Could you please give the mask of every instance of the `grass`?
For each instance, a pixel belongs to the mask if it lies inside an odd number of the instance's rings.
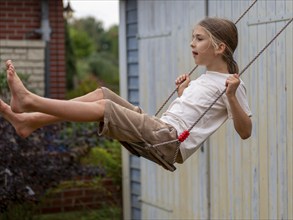
[[[119,207],[105,207],[104,209],[94,210],[87,210],[76,212],[66,212],[62,213],[50,214],[40,215],[33,217],[33,220],[100,220],[98,219],[105,220],[117,220],[122,219],[122,215],[121,208]]]

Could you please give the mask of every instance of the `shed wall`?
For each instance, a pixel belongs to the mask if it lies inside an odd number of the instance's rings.
[[[293,208],[292,203],[292,122],[292,63],[293,41],[292,34],[293,28],[292,23],[241,77],[246,84],[249,101],[253,114],[253,129],[251,138],[245,141],[240,140],[235,132],[231,121],[210,138],[211,196],[211,218],[254,219],[292,219]],[[255,56],[293,16],[292,1],[278,1],[258,1],[245,18],[237,25],[240,39],[236,57],[242,70]],[[223,5],[218,1],[209,4],[211,14],[221,17],[226,16],[231,19],[245,9],[247,3],[243,1],[225,1],[227,5]]]
[[[173,173],[166,171],[149,161],[142,159],[141,166],[142,202],[142,219],[245,219],[269,219],[293,219],[293,151],[292,147],[293,125],[293,96],[292,60],[293,28],[292,23],[252,66],[243,74],[242,78],[246,84],[249,101],[253,114],[253,128],[252,137],[245,141],[241,140],[234,130],[232,122],[229,121],[206,141],[205,146],[198,151],[182,165],[177,165],[177,170]],[[139,96],[140,104],[147,113],[154,114],[168,95],[173,91],[175,78],[182,73],[188,72],[194,66],[189,46],[193,26],[204,17],[207,10],[209,16],[225,17],[234,21],[246,10],[253,1],[181,1],[138,1],[139,79],[140,92]],[[251,10],[237,25],[239,33],[239,45],[235,55],[240,68],[243,69],[288,20],[293,14],[293,2],[284,0],[259,1]],[[205,70],[198,68],[193,76],[195,78]]]
[[[139,52],[140,94],[140,103],[143,109],[150,114],[154,114],[161,105],[165,99],[174,89],[174,81],[179,74],[188,71],[194,67],[193,61],[189,47],[192,30],[197,21],[205,16],[205,1],[138,1]],[[208,155],[206,150],[200,150],[183,165],[177,166],[177,171],[173,173],[167,171],[155,164],[142,158],[141,166],[142,202],[142,219],[186,219],[190,218],[203,219],[208,219],[208,196],[207,192],[208,182],[207,174],[208,170],[207,157]],[[200,69],[194,74],[194,78],[203,71]]]
[[[135,105],[139,105],[139,85],[138,80],[139,76],[138,69],[139,64],[138,61],[138,54],[137,25],[138,21],[137,14],[137,0],[125,1],[124,0],[120,2],[120,27],[119,40],[120,48],[119,52],[120,60],[120,95]],[[141,219],[141,202],[140,204],[141,189],[140,180],[141,182],[140,171],[140,158],[133,155],[130,155],[126,149],[122,149],[123,167],[123,219]]]

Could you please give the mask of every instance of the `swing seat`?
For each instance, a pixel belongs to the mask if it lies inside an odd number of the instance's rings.
[[[154,146],[147,143],[142,142],[138,143],[133,143],[121,141],[120,142],[128,151],[134,155],[140,157],[140,156],[152,161],[160,165],[167,170],[172,171],[172,172],[176,170],[176,168],[173,164],[173,160],[175,153],[176,155],[176,150],[178,147],[178,145],[176,146],[173,145],[173,148],[171,145],[167,152],[166,148],[159,149],[159,147],[154,147]]]

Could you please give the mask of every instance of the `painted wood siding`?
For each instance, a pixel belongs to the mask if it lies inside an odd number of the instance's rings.
[[[292,63],[293,25],[291,24],[287,29],[246,72],[242,77],[246,85],[249,102],[253,115],[253,132],[251,138],[244,141],[240,139],[234,130],[232,121],[229,121],[220,129],[205,143],[205,147],[198,151],[182,165],[177,165],[177,171],[171,173],[142,158],[141,167],[141,189],[142,219],[253,219],[293,219],[293,151],[292,147],[293,125],[293,96],[293,68]],[[164,1],[138,1],[138,30],[139,86],[140,90],[139,97],[140,104],[146,112],[153,115],[174,88],[174,81],[179,74],[187,72],[194,66],[189,46],[193,26],[204,17],[207,10],[209,16],[225,17],[235,21],[252,1],[234,1],[230,0],[220,1],[185,1],[168,0]],[[239,33],[239,45],[235,55],[241,70],[254,57],[293,14],[293,1],[281,0],[272,0],[268,1],[259,1],[249,13],[237,25]],[[194,79],[205,70],[199,68],[194,75]]]
[[[139,52],[140,94],[140,103],[145,111],[153,115],[169,94],[175,89],[174,84],[176,77],[180,74],[191,70],[194,66],[190,49],[190,42],[193,27],[199,20],[205,16],[205,1],[138,1]],[[176,172],[170,173],[157,165],[142,158],[141,168],[142,200],[142,219],[208,219],[207,170],[208,166],[207,161],[207,151],[199,151],[183,165],[178,165]],[[194,77],[202,71],[198,70]]]
[[[292,47],[293,41],[292,34],[293,26],[292,23],[244,74],[242,78],[245,82],[252,112],[253,130],[251,138],[245,141],[240,140],[233,128],[232,121],[230,121],[214,135],[210,139],[211,158],[210,162],[211,170],[210,174],[211,178],[211,218],[252,219],[293,219],[292,194],[292,113],[292,71]],[[275,0],[277,1],[259,1],[238,25],[240,41],[236,56],[240,69],[244,68],[255,56],[275,35],[293,15],[292,1]],[[248,2],[242,1],[226,1],[222,3],[218,1],[211,1],[209,5],[210,14],[221,17],[236,18],[248,6]]]
[[[120,83],[121,95],[131,103],[134,105],[139,105],[139,77],[138,68],[139,64],[138,59],[138,41],[137,36],[138,28],[137,5],[137,0],[129,0],[127,1],[121,1],[120,4],[121,15],[120,19],[121,23],[120,30],[120,45],[124,45],[120,49],[120,78],[122,79]],[[123,158],[123,189],[124,219],[141,219],[141,204],[140,200],[141,192],[141,187],[140,158],[135,156],[131,155],[124,149],[122,154]]]

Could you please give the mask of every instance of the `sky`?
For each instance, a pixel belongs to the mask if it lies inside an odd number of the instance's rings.
[[[92,16],[96,18],[96,20],[102,21],[105,29],[108,29],[111,25],[115,24],[119,24],[119,0],[69,0],[71,6],[74,11],[74,15],[73,13],[74,18],[81,18],[89,16]],[[68,0],[63,0],[63,5],[67,7],[67,4]]]

